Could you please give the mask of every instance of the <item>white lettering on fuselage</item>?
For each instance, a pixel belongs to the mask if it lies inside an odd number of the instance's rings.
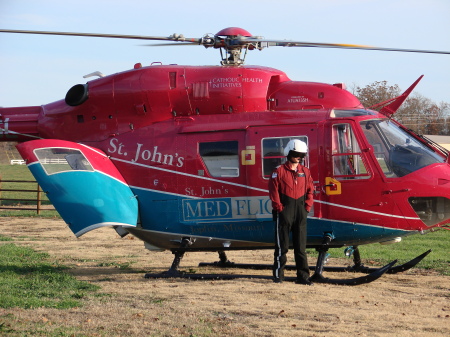
[[[124,143],[119,143],[119,140],[117,138],[112,138],[109,143],[110,147],[108,147],[107,152],[110,154],[115,154],[119,155],[123,157],[128,157],[128,153],[134,153],[133,157],[132,162],[150,162],[168,165],[169,166],[183,167],[184,163],[184,157],[182,157],[177,153],[172,154],[160,152],[157,145],[153,146],[153,148],[148,149],[144,147],[144,144],[137,143],[133,152],[126,151]]]
[[[184,221],[193,221],[219,219],[253,219],[257,218],[262,219],[267,219],[271,217],[271,202],[268,196],[262,196],[258,197],[242,197],[224,198],[202,199],[183,199],[183,217]]]
[[[242,78],[242,82],[245,83],[263,83],[263,80],[260,78]]]
[[[185,191],[186,195],[191,196],[207,197],[210,196],[220,196],[227,195],[229,194],[229,190],[223,186],[222,186],[218,188],[214,188],[209,186],[207,187],[202,186],[200,191],[196,188],[189,187],[185,188]]]
[[[220,78],[213,78],[209,81],[211,88],[240,88],[242,87],[242,83],[263,83],[263,79],[261,78],[250,78],[230,77],[224,77]]]
[[[309,101],[310,100],[306,97],[302,96],[294,96],[290,98],[287,101],[287,103],[305,103]]]

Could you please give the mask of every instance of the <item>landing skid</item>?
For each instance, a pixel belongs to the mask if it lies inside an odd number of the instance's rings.
[[[349,272],[356,272],[368,274],[378,269],[375,268],[367,267],[362,264],[360,257],[359,252],[356,248],[354,255],[354,259],[355,265],[348,267],[325,267],[325,271],[336,272],[342,272],[340,271]],[[406,271],[414,267],[426,257],[432,250],[430,249],[422,254],[407,262],[401,265],[396,266],[391,268],[386,271],[386,274],[394,274]]]
[[[220,254],[225,252],[219,252],[220,260],[215,262],[209,263],[203,262],[198,265],[201,266],[215,266],[221,268],[233,268],[244,269],[265,270],[269,270],[273,268],[273,265],[263,264],[238,264],[221,258]],[[380,270],[379,268],[367,267],[362,264],[359,256],[359,251],[355,250],[354,256],[355,256],[354,260],[355,264],[353,266],[345,267],[324,266],[322,271],[333,272],[357,272],[367,274]],[[401,265],[389,268],[385,273],[388,274],[394,274],[408,270],[414,267],[426,257],[432,250],[430,249],[417,257]],[[286,265],[285,270],[294,270],[296,269],[294,265]],[[317,266],[309,266],[310,270],[315,270]]]
[[[432,251],[430,250],[418,256],[407,263],[394,267],[396,260],[380,268],[369,268],[362,265],[358,248],[355,248],[354,259],[355,266],[343,268],[335,267],[325,267],[325,263],[330,239],[326,238],[324,245],[317,249],[319,253],[316,266],[309,268],[315,272],[310,279],[312,282],[342,285],[358,285],[372,282],[379,278],[386,273],[393,274],[407,270],[415,266]],[[146,274],[144,278],[182,278],[196,280],[226,280],[241,279],[245,278],[249,279],[266,279],[271,280],[273,276],[263,275],[246,275],[224,274],[198,274],[186,273],[179,271],[179,265],[184,254],[185,250],[183,249],[190,245],[190,241],[187,239],[182,242],[181,250],[173,250],[175,256],[171,267],[168,271],[157,274]],[[212,263],[200,263],[199,266],[213,266],[223,268],[234,268],[264,270],[272,269],[272,265],[262,264],[237,264],[229,261],[224,251],[219,251],[219,255],[220,261]],[[323,271],[337,272],[341,271],[365,273],[367,275],[355,278],[347,279],[333,279],[322,276]],[[296,277],[285,277],[285,281],[295,281]],[[286,266],[286,270],[295,270],[295,266]]]
[[[144,278],[179,278],[195,280],[222,280],[247,279],[261,279],[272,280],[273,277],[268,275],[247,275],[225,274],[199,274],[185,273],[178,270],[179,264],[184,253],[176,252],[175,255],[174,262],[169,270],[165,272],[157,274],[146,274]],[[332,284],[343,285],[358,285],[372,282],[380,277],[396,263],[396,260],[387,265],[374,271],[367,275],[361,277],[349,279],[332,279],[323,277],[321,273],[316,273],[310,278],[312,282]],[[225,264],[220,262],[212,263],[200,263],[199,266],[213,266],[225,268],[267,269],[271,269],[272,265],[237,264],[227,261]],[[297,277],[284,277],[286,282],[294,282]]]
[[[324,266],[327,249],[323,248],[319,250],[319,256],[315,267],[309,267],[316,272],[310,277],[310,281],[317,283],[323,283],[341,285],[358,285],[372,282],[379,278],[394,266],[397,260],[394,261],[380,268],[371,268],[371,272],[367,275],[355,278],[345,279],[333,279],[322,276],[323,271],[344,271],[344,267],[339,270],[332,270],[328,267]],[[273,265],[261,264],[238,264],[231,262],[227,259],[224,258],[224,252],[219,252],[220,261],[212,263],[200,263],[199,266],[214,266],[224,268],[238,268],[262,270],[269,270],[273,268]],[[296,270],[295,266],[290,265],[285,267],[286,270]],[[285,280],[289,280],[286,277]]]
[[[333,279],[327,278],[322,275],[325,267],[325,264],[330,243],[332,239],[331,235],[327,235],[324,237],[323,244],[317,250],[319,253],[314,273],[310,278],[312,282],[333,284],[342,285],[358,285],[372,282],[380,277],[390,268],[398,261],[396,260],[377,270],[365,276],[349,279]]]
[[[258,275],[244,275],[222,274],[198,274],[186,273],[179,270],[179,265],[184,255],[185,251],[179,250],[173,250],[174,258],[170,269],[164,272],[156,274],[151,274],[149,273],[145,274],[145,278],[163,279],[168,278],[179,278],[197,280],[229,280],[247,278],[268,279],[272,279],[272,276]],[[224,252],[219,252],[219,256],[226,259],[226,256]],[[189,241],[184,241],[184,247],[189,246]],[[295,281],[294,277],[291,281]]]

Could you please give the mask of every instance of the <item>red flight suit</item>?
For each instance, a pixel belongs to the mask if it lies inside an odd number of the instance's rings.
[[[274,281],[279,282],[283,281],[284,275],[284,268],[286,264],[286,256],[289,246],[289,233],[292,232],[292,240],[297,273],[297,280],[307,280],[309,277],[309,268],[306,253],[307,226],[306,222],[308,213],[312,207],[313,203],[313,193],[314,189],[312,177],[308,168],[299,164],[294,172],[289,166],[289,161],[284,164],[277,167],[273,172],[269,182],[269,194],[276,217],[275,236],[274,266],[273,271]]]

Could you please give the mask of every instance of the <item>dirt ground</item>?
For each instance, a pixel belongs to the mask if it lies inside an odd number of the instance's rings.
[[[142,242],[130,236],[121,239],[111,228],[100,229],[86,234],[77,240],[61,220],[21,218],[0,218],[0,234],[14,239],[16,244],[29,246],[36,250],[48,252],[54,258],[71,267],[70,272],[78,278],[100,286],[102,296],[90,296],[83,307],[66,310],[41,308],[33,309],[0,309],[0,324],[4,317],[10,317],[11,328],[19,330],[36,326],[56,335],[55,331],[73,331],[69,336],[348,336],[450,336],[450,278],[427,271],[415,269],[396,275],[386,275],[370,284],[355,286],[343,286],[319,284],[310,287],[287,282],[276,284],[267,279],[249,278],[222,281],[177,279],[145,279],[144,273],[165,271],[170,265],[173,258],[171,252],[151,252],[145,249]],[[187,253],[181,263],[181,270],[199,273],[224,273],[212,267],[198,267],[199,262],[212,262],[218,260],[217,253]],[[271,263],[272,251],[228,252],[229,259],[241,263]],[[270,275],[270,271],[230,270],[226,273],[261,275]],[[342,275],[327,273],[328,277],[342,278]]]

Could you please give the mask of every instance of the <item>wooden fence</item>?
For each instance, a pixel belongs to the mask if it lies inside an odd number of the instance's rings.
[[[0,210],[4,209],[11,210],[36,210],[37,214],[40,214],[42,210],[55,210],[52,205],[44,206],[42,204],[42,195],[43,191],[39,185],[36,181],[16,180],[4,180],[0,178]],[[23,198],[3,198],[3,192],[14,192],[27,193],[37,196],[34,198],[25,199]],[[22,189],[18,188],[10,189],[3,188],[3,183],[13,183],[18,186],[25,184],[35,184],[37,188],[33,189],[28,189],[24,188]],[[4,206],[2,201],[17,201],[19,205],[17,206]],[[33,205],[21,205],[20,202],[33,202]]]

